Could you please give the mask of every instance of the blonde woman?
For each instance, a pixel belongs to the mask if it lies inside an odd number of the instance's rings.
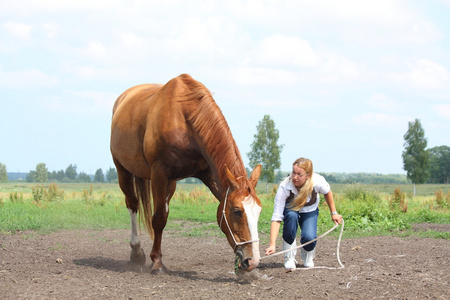
[[[284,254],[284,265],[286,269],[296,269],[296,263],[295,257],[296,253],[296,237],[299,225],[301,229],[301,236],[300,240],[301,244],[311,241],[317,237],[317,223],[319,211],[318,207],[320,198],[318,193],[323,194],[330,210],[332,221],[337,224],[342,223],[342,216],[337,213],[335,206],[332,192],[329,185],[323,176],[313,173],[313,164],[308,158],[299,158],[293,163],[292,174],[280,183],[274,202],[274,210],[271,221],[270,244],[265,252],[267,256],[275,253],[276,241],[281,224],[283,221],[283,250],[294,249]],[[301,248],[301,256],[304,267],[314,267],[314,262],[316,241]]]

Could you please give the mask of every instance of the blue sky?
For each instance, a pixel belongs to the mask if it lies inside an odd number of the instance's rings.
[[[158,1],[84,0],[70,1],[42,0],[0,1],[0,162],[6,165],[8,172],[27,172],[43,161],[50,171],[64,169],[70,164],[77,164],[78,170],[93,174],[99,167],[105,170],[113,165],[109,149],[110,120],[113,102],[126,88],[143,83],[164,83],[182,73],[188,73],[210,89],[227,120],[247,167],[250,148],[259,121],[266,115],[270,115],[280,133],[282,169],[288,171],[296,158],[303,156],[313,160],[316,172],[348,172],[404,173],[401,155],[409,120],[420,119],[430,146],[450,145],[450,0],[420,1],[300,1],[231,0],[223,1],[192,1],[162,0]]]

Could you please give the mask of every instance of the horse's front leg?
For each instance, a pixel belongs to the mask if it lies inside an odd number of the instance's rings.
[[[153,179],[151,183],[152,185],[152,192],[154,204],[154,212],[152,220],[152,224],[154,232],[154,238],[152,250],[150,254],[153,263],[151,267],[151,274],[165,273],[168,271],[162,261],[161,243],[163,231],[166,225],[169,211],[169,202],[176,188],[176,181],[169,181],[163,176],[152,176],[152,178],[158,178],[157,180]]]

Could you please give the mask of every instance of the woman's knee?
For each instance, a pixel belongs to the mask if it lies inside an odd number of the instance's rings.
[[[315,239],[316,239],[317,236],[312,234],[303,234],[303,232],[302,231],[301,240],[301,244],[304,244],[309,242]],[[306,251],[310,251],[314,249],[316,245],[317,241],[315,241],[309,244],[304,246],[304,248]]]
[[[315,239],[317,237],[315,233],[311,232],[307,233],[309,232],[302,232],[301,239],[302,239],[302,243],[304,242],[308,242]]]
[[[316,242],[314,242],[312,243],[307,245],[303,247],[306,251],[310,251],[314,250],[316,246]]]
[[[293,211],[288,209],[285,209],[284,213],[283,228],[283,240],[288,243],[291,244],[295,241],[298,229],[298,226],[299,214],[297,211]]]
[[[296,234],[294,234],[291,232],[287,232],[283,231],[283,239],[286,243],[291,244],[295,241],[296,237]]]

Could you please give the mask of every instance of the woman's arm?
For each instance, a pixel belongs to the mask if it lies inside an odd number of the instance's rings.
[[[342,216],[338,214],[336,210],[332,192],[330,189],[330,192],[324,195],[326,201],[329,207],[331,215],[332,221],[336,224],[341,224],[342,220]]]
[[[273,221],[271,222],[270,239],[270,243],[268,248],[266,249],[265,254],[268,255],[275,253],[276,246],[276,242],[277,238],[281,223],[281,221]]]

